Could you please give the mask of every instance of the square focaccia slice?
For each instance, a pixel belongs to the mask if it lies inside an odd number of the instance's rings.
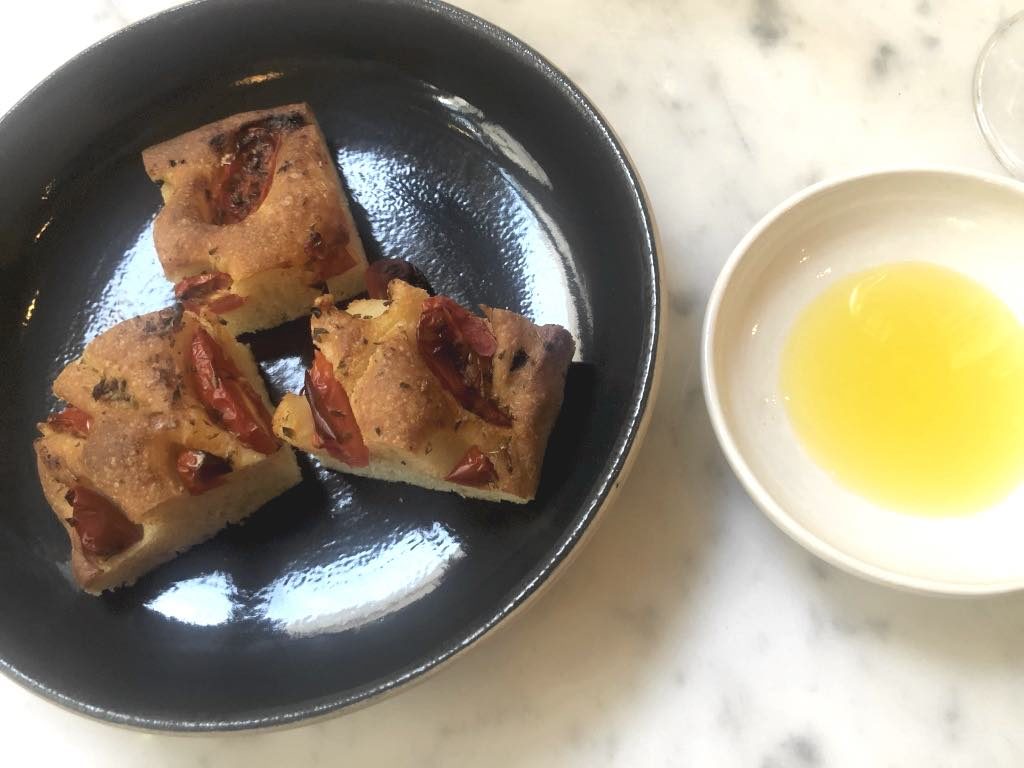
[[[164,204],[154,223],[154,244],[166,277],[175,283],[175,296],[193,310],[201,307],[222,317],[233,334],[272,327],[306,313],[324,285],[340,299],[362,292],[366,258],[339,176],[315,117],[307,104],[291,104],[272,109],[236,114],[146,149],[142,156],[149,177],[160,185]]]
[[[43,492],[70,539],[72,575],[83,589],[94,594],[132,582],[144,573],[212,535],[229,523],[237,523],[268,501],[300,481],[293,451],[272,436],[271,404],[250,351],[216,323],[209,323],[179,306],[121,322],[88,343],[81,357],[71,363],[57,376],[52,390],[68,404],[39,425],[41,436],[34,443]]]
[[[311,322],[315,353],[302,396],[286,395],[274,415],[275,433],[296,447],[315,455],[324,465],[348,473],[407,483],[493,501],[527,502],[535,496],[548,437],[561,406],[566,372],[574,352],[574,341],[566,329],[553,325],[537,326],[516,313],[482,306],[484,318],[469,312],[447,297],[434,296],[399,279],[389,282],[390,299],[355,300],[345,309],[337,308],[329,295],[318,299]]]

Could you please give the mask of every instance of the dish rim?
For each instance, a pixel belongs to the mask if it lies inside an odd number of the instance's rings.
[[[584,114],[583,119],[599,130],[609,156],[626,180],[644,237],[640,247],[645,275],[642,283],[651,296],[644,321],[645,334],[637,376],[639,395],[634,398],[609,457],[613,462],[591,490],[592,502],[582,504],[574,525],[555,541],[555,550],[533,568],[524,584],[489,618],[475,625],[471,632],[446,644],[422,662],[354,692],[325,697],[320,702],[297,705],[284,712],[234,719],[196,720],[142,716],[92,705],[61,692],[20,671],[0,655],[0,671],[24,688],[63,709],[110,724],[150,733],[193,733],[284,729],[313,723],[365,707],[429,677],[519,614],[555,581],[588,538],[631,470],[637,450],[647,431],[661,378],[666,310],[662,295],[665,269],[654,215],[645,187],[621,139],[580,87],[536,50],[497,25],[442,0],[388,0],[392,12],[401,13],[404,8],[415,7],[428,10],[452,24],[483,36],[485,42],[514,58],[531,62],[541,77],[555,85],[566,99],[574,101]],[[20,98],[0,118],[0,133],[15,115],[44,98],[54,83],[85,65],[94,52],[146,25],[161,23],[223,0],[192,0],[135,21],[103,37],[60,65]]]
[[[969,583],[915,576],[875,564],[845,552],[808,529],[794,518],[767,490],[747,462],[735,439],[726,419],[719,392],[718,378],[713,365],[719,319],[724,299],[735,273],[753,246],[766,231],[804,202],[839,188],[886,177],[935,176],[982,183],[998,187],[1024,198],[1024,183],[1000,174],[947,165],[938,164],[886,167],[858,171],[822,180],[794,193],[765,214],[733,249],[717,277],[707,303],[701,336],[701,355],[702,382],[706,405],[715,435],[730,466],[753,502],[775,525],[806,550],[844,571],[876,583],[915,593],[953,597],[981,597],[1010,593],[1024,589],[1024,578],[997,582]]]

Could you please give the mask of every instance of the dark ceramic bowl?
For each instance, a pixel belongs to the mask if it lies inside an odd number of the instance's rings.
[[[393,690],[458,654],[524,603],[558,568],[608,501],[640,433],[653,383],[659,328],[659,278],[649,212],[635,173],[608,128],[580,92],[535,52],[492,25],[441,3],[406,0],[208,0],[158,15],[108,38],[59,69],[0,122],[0,361],[0,416],[5,444],[0,461],[0,666],[17,681],[69,708],[110,721],[149,729],[214,730],[280,725],[337,711]],[[138,153],[153,143],[232,112],[303,100],[313,105],[352,194],[357,223],[371,258],[400,256],[416,261],[438,289],[462,301],[506,307],[572,329],[579,346],[535,501],[525,507],[481,503],[401,485],[334,475],[304,461],[304,482],[249,518],[125,589],[98,599],[78,593],[67,575],[67,540],[40,493],[31,447],[36,425],[55,406],[49,383],[89,338],[123,318],[164,306],[172,299],[155,259],[150,226],[161,199],[145,173]],[[305,321],[250,338],[274,395],[299,388],[303,358],[309,354]]]

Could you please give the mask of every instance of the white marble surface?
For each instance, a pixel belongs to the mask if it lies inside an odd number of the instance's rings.
[[[712,436],[699,390],[697,338],[704,302],[720,265],[743,233],[771,206],[797,189],[827,175],[892,164],[941,163],[998,171],[975,126],[970,103],[970,77],[977,51],[1000,18],[1017,9],[1011,2],[941,0],[463,0],[462,5],[496,22],[541,50],[586,90],[618,130],[646,181],[660,225],[669,276],[671,338],[653,427],[619,501],[580,558],[532,610],[430,680],[389,700],[344,717],[285,732],[236,736],[172,737],[128,732],[73,716],[0,679],[0,762],[7,765],[146,766],[439,765],[697,765],[813,768],[817,766],[1017,766],[1024,762],[1024,597],[958,602],[903,594],[858,581],[814,560],[781,534],[753,507],[726,468]],[[170,4],[164,0],[37,0],[4,4],[5,46],[0,47],[0,105],[6,107],[43,75],[83,46],[129,21]]]

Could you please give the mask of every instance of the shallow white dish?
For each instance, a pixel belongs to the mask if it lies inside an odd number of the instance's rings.
[[[1024,588],[1024,484],[999,504],[964,518],[925,518],[902,514],[884,508],[844,488],[806,454],[789,421],[779,390],[781,352],[788,333],[801,310],[833,281],[874,266],[901,261],[927,261],[955,269],[992,289],[1024,322],[1024,185],[1003,177],[942,169],[911,169],[866,174],[818,184],[794,196],[766,216],[734,249],[712,292],[705,319],[702,356],[705,396],[713,425],[726,457],[753,499],[779,527],[812,552],[835,565],[868,578],[904,588],[948,594],[989,594]]]

